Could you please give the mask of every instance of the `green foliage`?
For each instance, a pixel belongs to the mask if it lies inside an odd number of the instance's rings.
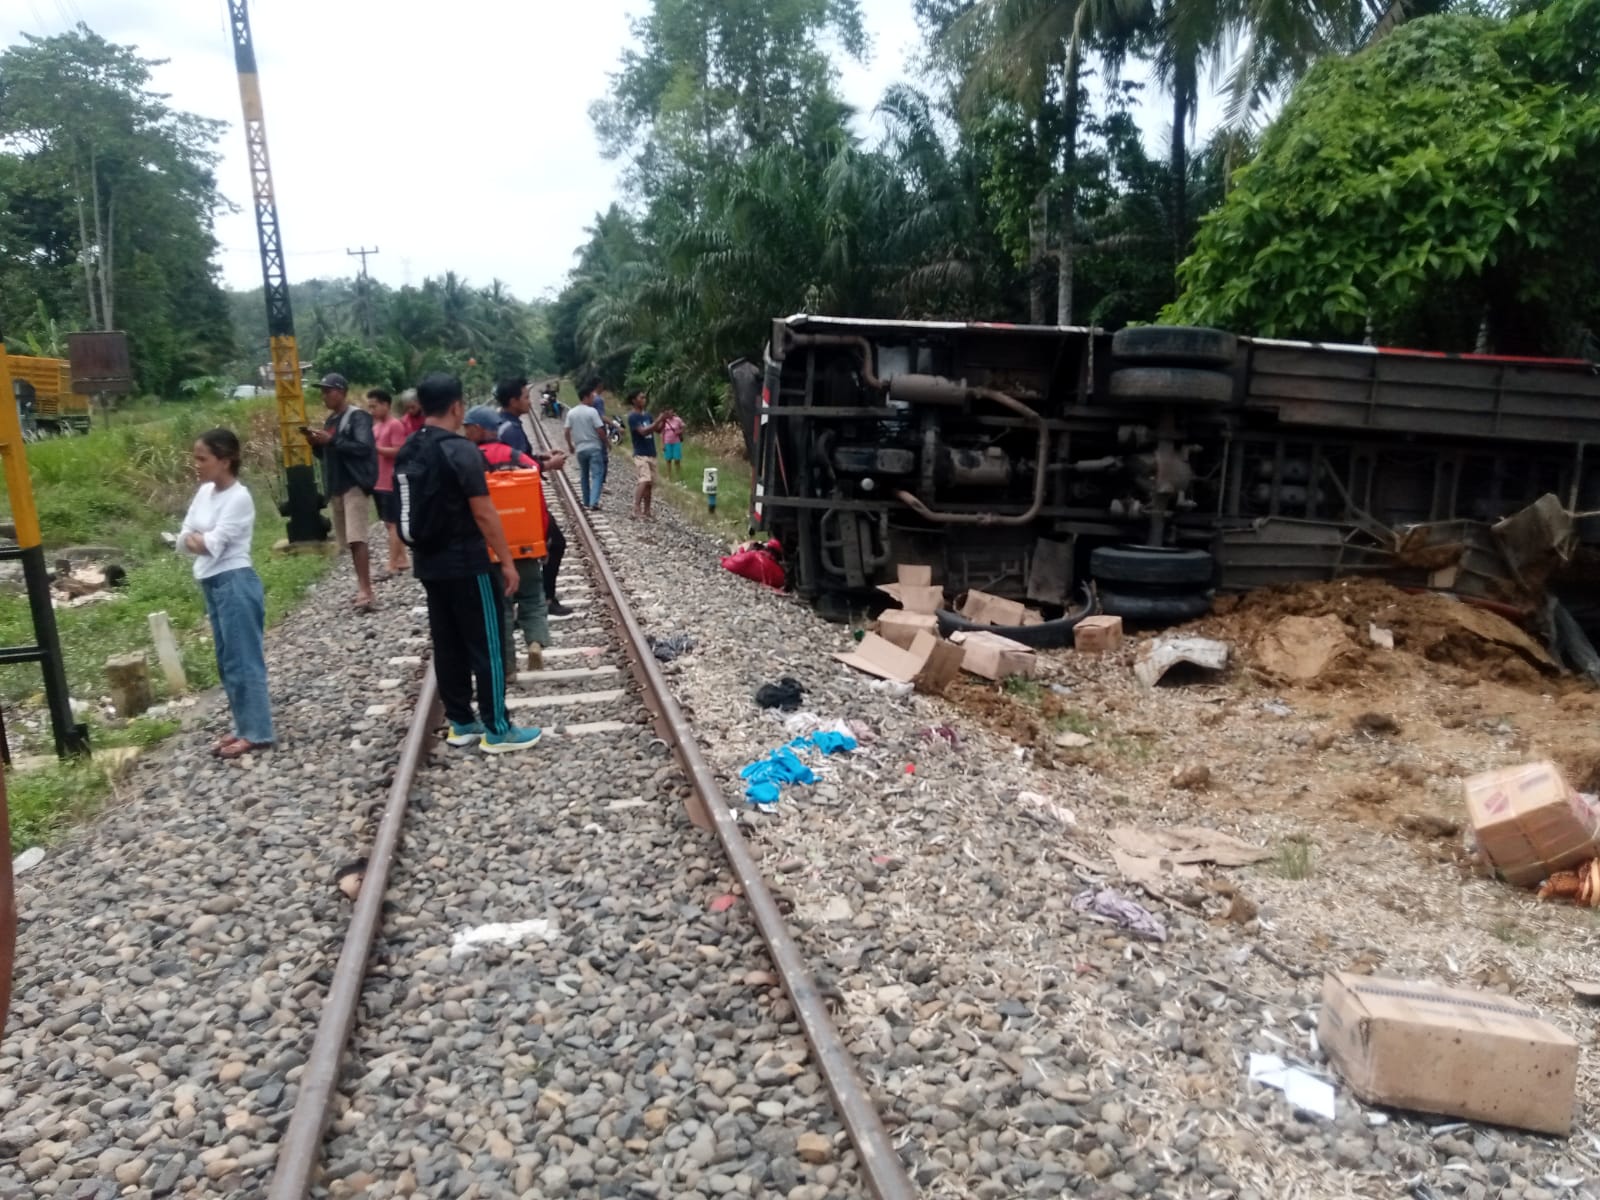
[[[273,405],[268,401],[213,406],[182,405],[170,416],[136,425],[96,429],[84,437],[49,440],[28,445],[29,465],[46,545],[107,544],[121,548],[128,584],[113,599],[56,612],[72,694],[92,698],[104,688],[103,663],[111,655],[149,648],[148,613],[167,610],[179,635],[190,680],[203,687],[217,680],[205,631],[203,600],[187,560],[166,546],[159,534],[176,529],[194,491],[191,450],[198,433],[221,424],[236,430],[245,450],[244,478],[257,504],[253,562],[265,585],[269,621],[279,620],[327,566],[322,556],[273,554],[271,548],[282,532],[274,517],[277,470]],[[0,593],[0,645],[27,644],[33,637],[27,601],[20,591]],[[0,695],[13,701],[36,693],[41,685],[37,666],[0,667]]]
[[[355,385],[381,386],[392,389],[400,387],[403,379],[399,362],[380,350],[370,346],[353,337],[339,335],[327,339],[316,352],[315,370],[319,375],[330,372],[342,374]]]
[[[1472,350],[1483,322],[1493,349],[1534,354],[1564,349],[1574,322],[1593,327],[1600,321],[1600,259],[1593,253],[1593,219],[1600,206],[1600,94],[1593,65],[1600,59],[1600,0],[1555,0],[1504,21],[1457,13],[1409,23],[1362,55],[1323,63],[1310,74],[1264,139],[1257,159],[1237,173],[1227,202],[1203,223],[1194,253],[1180,268],[1184,292],[1162,319],[1222,325],[1269,335],[1358,338],[1369,325],[1380,338],[1456,350]]]
[[[212,176],[222,123],[173,110],[151,86],[151,69],[161,64],[102,38],[81,24],[69,32],[46,38],[29,37],[0,53],[0,196],[0,326],[19,350],[59,346],[61,328],[126,329],[137,382],[145,391],[171,393],[182,379],[212,372],[232,354],[232,336],[213,264],[212,213],[223,203]]]

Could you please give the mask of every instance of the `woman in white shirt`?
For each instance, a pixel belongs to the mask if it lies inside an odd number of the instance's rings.
[[[220,428],[202,434],[193,447],[194,468],[201,485],[190,506],[178,538],[178,549],[195,557],[194,574],[201,585],[212,630],[218,668],[233,716],[233,734],[218,742],[212,753],[227,760],[270,747],[275,741],[268,694],[264,646],[265,607],[262,582],[250,563],[255,508],[248,489],[238,481],[242,452],[236,434]]]

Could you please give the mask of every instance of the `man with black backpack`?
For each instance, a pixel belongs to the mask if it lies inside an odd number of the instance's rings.
[[[320,389],[329,414],[322,430],[302,429],[323,469],[324,486],[339,550],[350,549],[358,587],[354,603],[358,610],[370,612],[374,605],[367,540],[371,517],[370,497],[375,489],[379,474],[377,450],[371,417],[365,410],[348,403],[348,384],[344,376],[332,372],[311,386]]]
[[[416,391],[425,419],[424,426],[407,440],[394,464],[400,538],[413,550],[413,573],[426,592],[435,676],[449,725],[447,741],[458,748],[477,743],[485,753],[500,753],[529,748],[540,740],[541,730],[512,726],[505,710],[506,677],[502,646],[502,604],[518,590],[519,578],[501,523],[489,496],[484,460],[477,447],[459,432],[465,415],[461,379],[437,372],[421,380]],[[488,556],[492,547],[499,565],[496,571]],[[476,680],[477,713],[472,706]]]

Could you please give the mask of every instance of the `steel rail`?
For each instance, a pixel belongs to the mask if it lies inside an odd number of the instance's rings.
[[[580,506],[573,484],[561,471],[553,473],[572,526],[585,547],[607,603],[625,634],[625,649],[635,676],[693,788],[690,816],[702,828],[709,823],[742,890],[819,1067],[872,1194],[880,1200],[913,1200],[918,1195],[846,1050],[813,979],[709,766],[701,753],[694,732],[660,670],[644,631],[623,599],[622,586]],[[541,420],[531,422],[546,451],[552,449]]]
[[[375,836],[339,958],[322,1009],[314,1042],[303,1070],[293,1111],[280,1144],[267,1200],[304,1200],[320,1157],[345,1050],[354,1023],[373,943],[380,924],[387,883],[418,767],[440,714],[436,677],[430,665],[425,672],[379,828]]]

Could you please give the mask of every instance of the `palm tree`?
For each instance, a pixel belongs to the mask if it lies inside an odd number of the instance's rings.
[[[1071,324],[1073,316],[1073,249],[1075,241],[1077,152],[1084,60],[1091,46],[1101,46],[1103,64],[1113,73],[1124,57],[1130,36],[1149,12],[1150,0],[979,0],[945,37],[977,47],[976,59],[963,84],[963,99],[968,108],[997,93],[1023,105],[1034,123],[1038,150],[1059,180],[1057,251],[1058,275],[1056,323]],[[1031,320],[1044,323],[1042,281],[1048,241],[1048,189],[1037,196],[1030,267],[1032,281],[1030,299]],[[1060,87],[1060,117],[1053,122],[1049,97],[1052,87]]]

